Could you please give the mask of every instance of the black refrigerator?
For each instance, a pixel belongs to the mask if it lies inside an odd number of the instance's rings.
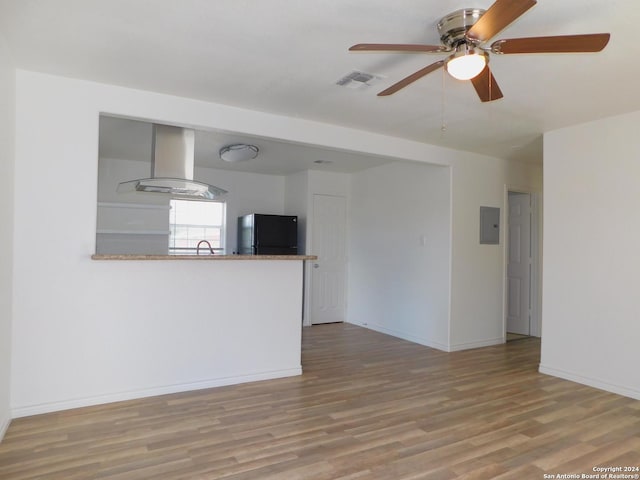
[[[251,214],[238,217],[238,254],[245,255],[297,255],[297,236],[298,222],[297,216],[262,214]]]

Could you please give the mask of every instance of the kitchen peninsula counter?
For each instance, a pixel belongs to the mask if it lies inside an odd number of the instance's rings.
[[[76,355],[59,364],[70,370],[80,361],[87,374],[76,381],[88,392],[73,396],[73,390],[59,403],[44,404],[33,402],[19,410],[22,416],[66,408],[250,382],[298,375],[302,374],[301,349],[303,317],[303,286],[306,261],[317,259],[315,255],[199,255],[96,254],[80,259],[80,268],[87,270],[92,285],[81,299],[74,295],[75,290],[63,282],[47,286],[56,292],[54,300],[65,299],[65,303],[81,320],[66,323],[65,328],[93,332],[87,335],[89,345],[80,347]]]
[[[253,261],[266,260],[299,260],[303,261],[308,260],[316,260],[318,256],[312,255],[214,255],[155,255],[133,254],[95,254],[90,257],[94,260],[209,260],[207,261],[215,260],[239,260],[249,260]]]

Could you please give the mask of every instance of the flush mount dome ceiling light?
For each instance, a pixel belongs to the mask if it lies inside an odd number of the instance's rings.
[[[257,146],[245,144],[231,144],[233,145],[228,145],[220,149],[219,154],[221,159],[227,162],[239,162],[251,160],[257,157],[259,150]]]
[[[469,80],[480,74],[488,63],[488,56],[486,52],[477,53],[479,52],[468,44],[464,44],[457,47],[455,53],[449,57],[446,63],[446,70],[451,76],[459,80]]]

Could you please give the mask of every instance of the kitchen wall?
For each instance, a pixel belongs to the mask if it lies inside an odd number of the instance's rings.
[[[448,350],[451,239],[450,206],[451,173],[449,168],[415,163],[394,163],[362,171],[352,176],[351,191],[348,291],[348,321],[353,323],[429,346],[444,350]]]
[[[13,289],[12,284],[13,262],[13,248],[14,164],[15,106],[15,72],[12,59],[3,37],[0,34],[0,225],[0,250],[2,254],[0,260],[0,441],[2,439],[11,419],[10,404],[11,325],[12,321]]]
[[[231,253],[236,250],[237,228],[236,217],[250,213],[282,214],[284,210],[284,191],[285,177],[277,175],[269,175],[241,172],[237,172],[196,166],[194,179],[223,188],[229,192],[225,197],[227,221],[226,240],[226,252]],[[116,189],[119,182],[150,176],[150,162],[135,161],[124,159],[109,159],[101,158],[99,162],[99,171],[98,200],[102,202],[122,202],[168,204],[167,197],[159,195],[131,194],[117,194]],[[141,228],[149,230],[154,229],[169,230],[167,213],[165,228],[160,228],[156,225],[147,225]]]
[[[637,133],[640,122],[640,111],[547,133],[544,139],[545,168],[544,172],[545,194],[543,311],[541,372],[546,373],[640,399],[640,350],[637,345],[640,334],[640,304],[638,300],[638,286],[640,231],[640,190],[637,185],[640,178],[640,139]]]
[[[226,234],[227,248],[227,254],[237,250],[237,216],[253,213],[284,214],[285,206],[285,176],[269,175],[221,170],[203,167],[196,167],[195,176],[197,180],[223,188],[229,192],[225,199],[227,207],[227,230]]]
[[[294,174],[287,175],[285,179],[285,214],[298,216],[298,252],[305,255],[307,251],[306,246],[307,234],[308,196],[308,171],[302,171]]]

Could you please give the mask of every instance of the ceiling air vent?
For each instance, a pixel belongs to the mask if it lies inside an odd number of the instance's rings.
[[[352,89],[366,89],[371,86],[379,82],[383,77],[359,71],[352,71],[352,72],[338,80],[336,83],[337,85],[345,87]]]

